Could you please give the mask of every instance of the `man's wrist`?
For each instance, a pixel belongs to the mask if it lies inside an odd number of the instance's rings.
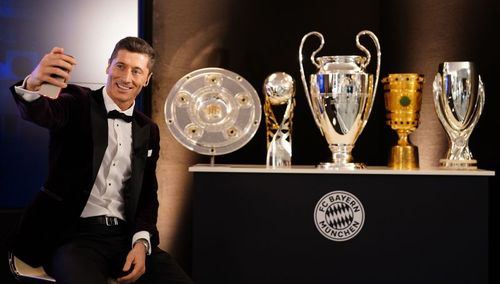
[[[137,239],[134,243],[134,246],[139,243],[143,245],[145,248],[146,254],[148,254],[150,249],[150,245],[147,239],[143,238],[141,238]]]
[[[131,244],[132,248],[133,248],[138,240],[142,239],[146,241],[146,244],[142,244],[149,250],[147,250],[147,254],[150,255],[152,250],[151,249],[151,236],[148,231],[142,230],[144,231],[139,231],[137,232],[133,235]],[[147,243],[147,247],[146,245]]]
[[[26,83],[30,76],[29,74],[23,81],[21,85],[17,86],[14,86],[15,92],[23,99],[28,102],[31,102],[39,98],[40,96],[41,95],[37,92],[39,91],[31,91],[27,89],[26,84],[28,83]]]

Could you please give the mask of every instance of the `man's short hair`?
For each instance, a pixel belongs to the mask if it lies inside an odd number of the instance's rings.
[[[116,43],[116,44],[109,60],[109,64],[116,57],[119,50],[125,50],[136,53],[144,54],[149,57],[148,66],[149,71],[151,72],[155,62],[156,55],[154,50],[150,44],[144,40],[138,37],[125,37]]]

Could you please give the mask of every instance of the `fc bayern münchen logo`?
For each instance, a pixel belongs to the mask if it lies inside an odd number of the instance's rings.
[[[316,204],[314,215],[315,225],[324,237],[334,241],[345,241],[350,239],[357,235],[363,226],[365,217],[364,209],[359,199],[350,193],[343,191],[333,191],[323,196]]]

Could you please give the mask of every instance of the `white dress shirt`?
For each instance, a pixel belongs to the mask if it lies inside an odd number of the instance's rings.
[[[103,215],[119,218],[125,220],[124,212],[123,189],[125,182],[131,177],[131,161],[132,139],[132,124],[119,119],[108,119],[108,144],[88,201],[80,217],[87,217]],[[103,95],[106,111],[116,110],[124,113],[130,116],[133,114],[133,110],[135,103],[129,109],[122,111],[112,100],[108,95],[104,87]]]

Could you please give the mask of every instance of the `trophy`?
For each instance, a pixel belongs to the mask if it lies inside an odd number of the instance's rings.
[[[384,85],[384,91],[385,107],[387,111],[386,118],[386,122],[391,128],[397,132],[398,138],[397,144],[391,148],[388,166],[394,169],[415,169],[419,167],[418,148],[410,142],[409,135],[418,127],[422,97],[422,92],[424,79],[423,75],[412,73],[402,73],[398,74],[390,74],[381,80]]]
[[[261,118],[261,104],[257,92],[245,78],[229,70],[211,67],[194,70],[179,79],[170,91],[165,102],[164,109],[165,120],[171,133],[176,140],[188,149],[198,153],[211,156],[211,165],[215,164],[214,160],[215,155],[223,155],[238,150],[250,141],[258,129]]]
[[[440,160],[440,166],[445,168],[464,169],[477,169],[477,161],[473,158],[468,146],[468,141],[473,130],[478,121],[484,106],[485,99],[484,86],[473,62],[462,61],[464,62],[444,62],[439,65],[439,70],[435,77],[433,84],[434,104],[439,120],[448,134],[449,142],[449,147],[447,153],[446,158]]]
[[[268,76],[265,80],[263,86],[263,90],[265,97],[264,110],[266,121],[266,131],[267,147],[266,166],[271,168],[286,167],[291,167],[292,145],[292,132],[293,112],[295,105],[295,82],[289,74],[282,72],[276,72]],[[281,123],[277,122],[275,112],[281,109],[286,105]],[[275,111],[273,111],[273,106],[275,107]]]
[[[366,56],[349,55],[343,56],[330,56],[314,57],[322,48],[324,44],[324,38],[321,33],[314,31],[307,34],[303,37],[299,49],[300,69],[303,86],[315,123],[326,140],[332,153],[332,161],[320,163],[318,168],[341,170],[361,169],[366,166],[362,163],[353,163],[351,153],[356,141],[366,124],[372,109],[379,77],[381,55],[379,42],[376,36],[370,31],[365,30],[358,33],[356,37],[356,45]],[[310,75],[310,86],[307,85],[302,62],[303,57],[302,52],[304,42],[311,36],[317,36],[321,41],[320,46],[312,53],[310,58],[313,65],[317,66],[317,73]],[[377,63],[375,81],[373,75],[365,72],[366,68],[369,64],[371,59],[370,52],[358,41],[362,35],[368,35],[374,42],[377,53]]]

